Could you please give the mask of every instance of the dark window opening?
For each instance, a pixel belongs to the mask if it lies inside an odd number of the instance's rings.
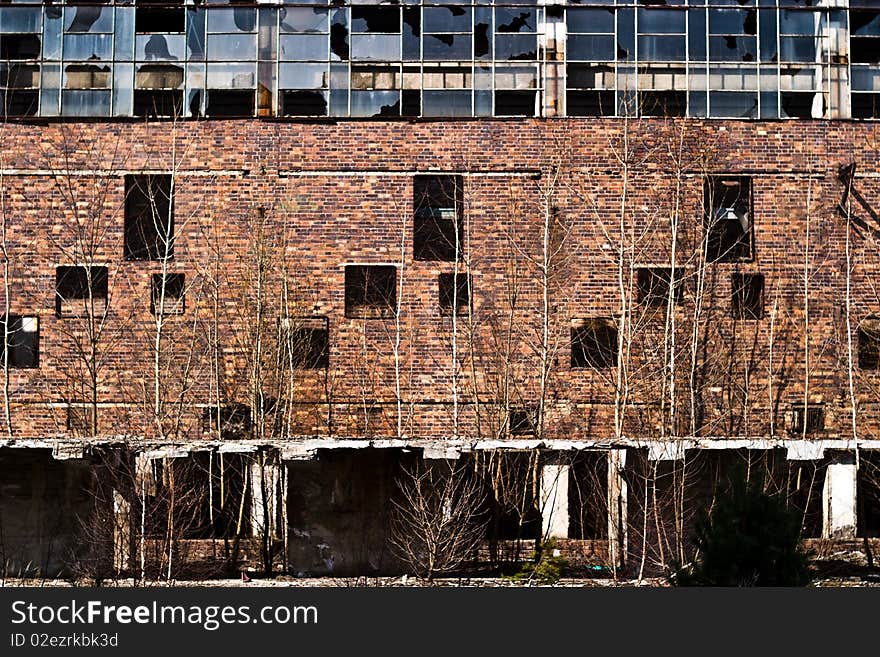
[[[158,7],[140,6],[139,2],[135,9],[135,32],[140,33],[183,33],[185,29],[185,11],[183,7]]]
[[[345,316],[349,318],[362,318],[366,319],[394,317],[396,313],[397,299],[397,268],[392,265],[346,265],[345,270]]]
[[[2,101],[4,112],[6,116],[35,116],[39,107],[38,100],[38,92],[35,90],[19,90],[7,89],[5,92],[0,89],[0,101]]]
[[[758,320],[763,318],[764,308],[764,276],[760,274],[753,274],[733,273],[732,278],[732,313],[735,318],[743,320]]]
[[[871,119],[880,118],[880,94],[862,93],[853,93],[851,97],[851,105],[852,117],[858,119]]]
[[[580,452],[570,465],[568,482],[569,518],[569,538],[583,540],[601,540],[607,538],[608,527],[607,496],[608,461],[605,453],[595,452]]]
[[[469,294],[471,285],[470,276],[465,273],[440,273],[438,279],[440,314],[452,316],[454,307],[456,315],[463,315],[468,314],[470,306]]]
[[[353,6],[351,10],[351,20],[353,32],[372,33],[395,33],[401,31],[401,19],[400,10],[396,7],[375,7]]]
[[[704,221],[707,232],[706,243],[706,257],[711,262],[731,262],[751,259],[752,255],[752,186],[750,177],[723,177],[709,177],[704,184]]]
[[[290,320],[291,326],[285,334],[291,366],[297,369],[327,369],[329,365],[329,320],[325,317],[316,317],[314,318],[298,318]]]
[[[616,107],[616,95],[614,91],[575,91],[571,90],[567,92],[567,114],[570,116],[611,116],[615,115]]]
[[[809,434],[818,433],[824,431],[825,419],[824,407],[820,405],[807,405],[806,408],[802,405],[794,405],[790,411],[789,426],[789,434],[796,435],[805,433]]]
[[[281,92],[281,114],[285,116],[326,116],[328,112],[327,100],[324,93],[320,91],[292,90],[286,90]]]
[[[252,426],[251,408],[247,405],[239,403],[234,403],[216,407],[203,408],[202,417],[202,432],[215,434],[219,431],[220,440],[232,440],[249,438]]]
[[[401,90],[401,99],[400,112],[401,116],[411,116],[415,117],[421,115],[421,92],[418,90]]]
[[[658,308],[666,307],[670,294],[670,285],[674,275],[675,281],[672,297],[673,303],[680,303],[683,299],[683,290],[682,273],[678,268],[658,267],[650,267],[637,269],[637,285],[639,302],[647,306]]]
[[[2,327],[6,336],[4,356],[4,361],[9,368],[16,369],[27,369],[39,367],[39,318],[32,316],[28,317],[11,314],[2,318]]]
[[[880,320],[876,319],[866,319],[859,324],[858,333],[858,364],[859,368],[869,370],[880,369]]]
[[[687,96],[685,91],[656,91],[646,90],[638,93],[639,113],[643,116],[674,117],[681,117],[686,115],[687,109]]]
[[[124,259],[129,260],[159,260],[173,258],[174,225],[171,174],[159,175],[126,175],[125,180],[125,204]]]
[[[617,363],[618,349],[618,330],[612,318],[590,318],[573,320],[571,331],[571,368],[605,368],[614,367]]]
[[[419,175],[414,177],[413,188],[414,230],[414,260],[454,262],[461,259],[464,246],[463,225],[463,190],[462,177],[455,175]]]
[[[512,435],[534,435],[536,432],[536,423],[537,409],[532,407],[516,407],[510,409],[508,413],[508,432]]]
[[[183,90],[175,89],[135,89],[133,95],[133,112],[135,116],[150,118],[169,118],[181,116],[183,107]]]
[[[15,60],[39,59],[41,50],[41,43],[40,36],[36,34],[2,34],[0,37],[0,59]]]
[[[78,306],[87,306],[90,300],[95,301],[105,305],[108,293],[108,268],[104,266],[57,266],[56,271],[56,315],[60,317],[80,315],[76,302],[83,302]]]
[[[814,100],[817,95],[813,92],[781,92],[782,118],[802,118],[807,119],[812,118],[812,109]]]
[[[532,90],[496,90],[494,94],[496,116],[534,116],[536,109],[536,91]]]
[[[157,314],[161,307],[163,315],[176,314],[183,314],[185,310],[185,275],[181,273],[173,273],[169,274],[153,274],[151,280],[151,314]]]
[[[857,482],[858,522],[859,536],[876,537],[880,536],[880,452],[867,450],[861,452],[861,460]]]
[[[143,513],[145,519],[144,536],[151,538],[162,538],[168,535],[169,520],[176,536],[182,539],[197,539],[232,538],[251,533],[251,515],[240,510],[252,508],[252,491],[248,483],[250,455],[201,451],[184,458],[157,459],[148,461],[146,476],[148,481],[143,498],[135,497],[133,512],[140,518],[141,509],[140,504],[144,504]],[[275,495],[278,491],[270,491],[269,495]]]
[[[255,92],[251,90],[229,90],[209,89],[207,92],[206,115],[210,117],[253,117],[255,105]]]

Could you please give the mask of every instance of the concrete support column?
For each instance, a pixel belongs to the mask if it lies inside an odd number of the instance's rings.
[[[541,472],[541,493],[542,537],[547,538],[567,538],[569,530],[569,514],[568,487],[570,471],[570,465],[542,465]]]
[[[114,489],[112,493],[113,501],[113,516],[114,520],[113,533],[113,564],[114,572],[118,575],[131,570],[132,558],[131,504],[120,491]]]
[[[857,488],[857,474],[854,454],[850,453],[842,453],[833,455],[827,467],[823,491],[823,537],[834,539],[845,539],[854,538],[856,534],[857,518],[856,492]]]
[[[283,476],[281,463],[264,454],[258,454],[250,465],[251,503],[251,531],[253,536],[262,537],[265,531],[270,538],[279,538],[282,533],[277,525],[280,486]]]
[[[624,474],[626,463],[626,449],[610,449],[608,453],[608,520],[609,558],[611,563],[616,567],[623,566],[626,562],[628,533],[627,529],[628,523],[627,501],[628,491]]]

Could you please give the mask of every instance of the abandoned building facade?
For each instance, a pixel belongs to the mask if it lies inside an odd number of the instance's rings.
[[[454,545],[431,566],[438,572],[515,563],[546,538],[573,561],[621,572],[656,572],[687,558],[694,520],[724,482],[743,473],[801,512],[803,537],[819,545],[877,545],[880,526],[880,131],[880,5],[866,0],[629,0],[434,2],[118,2],[0,3],[0,246],[4,302],[0,458],[0,556],[4,575],[114,574],[171,578],[254,567],[303,575],[392,573],[412,570],[432,544]]]

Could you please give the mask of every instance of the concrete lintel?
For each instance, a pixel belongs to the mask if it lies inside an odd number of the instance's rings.
[[[423,458],[427,460],[450,460],[454,461],[459,459],[461,454],[460,450],[455,448],[439,447],[425,447],[423,450]]]
[[[217,451],[220,453],[253,453],[258,451],[258,446],[251,444],[223,443],[218,446]]]
[[[191,450],[181,447],[170,446],[163,449],[146,450],[141,453],[142,458],[149,460],[168,458],[183,458],[187,457],[191,454]]]
[[[651,461],[676,461],[684,459],[687,446],[686,441],[674,440],[676,441],[659,441],[648,445],[648,459]]]
[[[786,443],[786,456],[787,460],[796,461],[814,461],[821,460],[824,456],[826,447],[823,441],[809,441],[802,440],[798,441],[790,441]]]

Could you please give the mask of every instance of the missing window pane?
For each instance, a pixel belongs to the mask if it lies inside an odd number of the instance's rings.
[[[415,260],[454,262],[461,259],[464,246],[464,240],[462,220],[463,212],[463,185],[461,176],[451,175],[419,175],[414,178],[413,187],[414,231],[414,256]]]
[[[613,367],[617,364],[618,346],[618,330],[612,318],[590,318],[573,320],[571,330],[571,368],[592,368],[601,369]]]
[[[173,258],[174,225],[171,175],[126,175],[125,180],[125,225],[124,256],[126,260],[159,260]]]
[[[345,316],[351,318],[360,318],[369,319],[394,317],[396,313],[397,297],[397,268],[392,265],[347,265],[345,269]]]
[[[750,177],[734,176],[709,177],[704,184],[704,223],[707,231],[706,240],[706,258],[711,262],[733,262],[751,259],[752,253],[752,185]]]

